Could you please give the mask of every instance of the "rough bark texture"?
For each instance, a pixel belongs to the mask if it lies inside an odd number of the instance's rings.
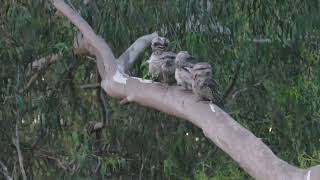
[[[145,40],[138,39],[120,58],[118,64],[111,50],[104,40],[95,34],[89,25],[75,12],[64,3],[63,0],[52,0],[55,7],[59,10],[78,28],[88,42],[86,48],[90,53],[96,55],[99,73],[103,79],[101,85],[108,95],[115,98],[124,99],[129,102],[134,102],[144,106],[151,107],[163,112],[188,120],[203,130],[204,134],[225,152],[229,155],[247,172],[254,178],[262,180],[320,180],[320,166],[315,166],[308,169],[301,169],[293,166],[280,159],[258,138],[238,123],[227,114],[214,104],[207,104],[203,102],[197,102],[196,98],[193,94],[185,92],[179,87],[166,87],[159,83],[155,83],[137,78],[131,77],[123,73],[131,67],[137,57],[144,49],[155,34],[147,35]]]

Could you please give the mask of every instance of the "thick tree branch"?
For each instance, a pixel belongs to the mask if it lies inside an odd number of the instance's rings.
[[[115,58],[111,50],[107,44],[101,37],[96,35],[92,28],[89,25],[78,13],[74,11],[62,0],[52,0],[53,5],[69,19],[73,24],[77,26],[80,31],[88,42],[85,48],[92,54],[96,56],[97,60],[98,69],[102,79],[106,79],[108,73],[108,75],[112,75],[116,72],[117,68],[117,65],[115,61]]]
[[[258,138],[238,123],[227,114],[214,104],[207,104],[203,102],[198,102],[196,98],[193,94],[182,91],[179,87],[166,87],[159,83],[151,83],[138,78],[130,77],[119,70],[116,65],[114,55],[106,43],[93,32],[91,28],[78,14],[74,12],[61,0],[53,0],[54,6],[72,21],[74,25],[78,27],[93,48],[88,47],[88,51],[96,56],[100,74],[103,78],[101,85],[108,95],[117,98],[125,99],[130,102],[135,102],[144,106],[148,106],[163,112],[188,120],[203,130],[204,134],[225,152],[231,156],[243,169],[256,179],[263,180],[316,180],[320,179],[320,166],[316,166],[308,169],[301,169],[293,166],[280,159]]]
[[[122,72],[126,72],[127,73],[129,69],[130,70],[138,56],[145,50],[145,48],[150,46],[152,39],[153,39],[159,35],[157,34],[159,33],[155,32],[154,33],[143,36],[137,39],[123,54],[119,57],[117,62],[119,66],[120,71]]]

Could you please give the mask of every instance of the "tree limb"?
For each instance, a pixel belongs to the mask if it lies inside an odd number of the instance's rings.
[[[65,15],[74,25],[78,27],[93,48],[87,50],[96,56],[100,74],[103,79],[101,85],[108,95],[117,98],[126,99],[130,102],[135,102],[141,105],[151,107],[158,110],[187,120],[203,130],[205,136],[207,137],[225,152],[231,156],[241,167],[253,177],[260,180],[316,180],[320,179],[320,166],[316,166],[308,169],[301,169],[293,166],[278,158],[260,139],[256,137],[249,131],[243,127],[217,106],[213,104],[207,104],[203,102],[198,102],[196,97],[193,94],[182,91],[177,87],[167,87],[159,83],[150,83],[139,78],[134,78],[122,73],[116,64],[114,56],[108,45],[101,38],[95,34],[91,28],[81,17],[65,4],[63,0],[52,0],[55,7]]]
[[[143,36],[139,38],[122,54],[118,59],[117,63],[121,72],[126,72],[127,74],[128,70],[130,70],[138,56],[145,50],[145,48],[150,46],[152,39],[155,39],[153,38],[158,37],[158,33],[156,32],[154,32],[154,33]]]

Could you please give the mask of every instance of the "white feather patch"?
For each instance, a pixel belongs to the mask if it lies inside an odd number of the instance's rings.
[[[216,112],[213,104],[211,102],[209,105],[212,112]]]
[[[307,174],[307,180],[310,180],[311,172],[311,170],[309,170]]]
[[[113,77],[113,80],[118,83],[122,84],[126,84],[127,78],[124,74],[117,70]]]
[[[137,79],[138,80],[142,83],[153,83],[153,81],[151,80],[144,79],[136,77],[132,77],[133,79]]]

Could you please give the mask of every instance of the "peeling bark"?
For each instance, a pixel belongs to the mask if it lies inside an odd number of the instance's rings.
[[[133,64],[134,60],[139,54],[135,49],[128,49],[120,58],[118,65],[114,56],[111,50],[104,40],[95,34],[89,25],[75,12],[65,4],[63,0],[52,0],[54,6],[66,16],[81,32],[88,41],[87,49],[91,54],[96,55],[99,72],[103,80],[101,86],[106,92],[110,96],[128,101],[137,103],[143,106],[148,106],[171,115],[182,118],[191,122],[198,127],[202,129],[206,137],[212,141],[235,160],[241,167],[253,177],[260,180],[320,180],[320,166],[315,166],[308,169],[302,169],[295,167],[280,159],[258,138],[249,131],[243,127],[217,106],[213,104],[207,104],[204,102],[198,102],[194,95],[181,90],[181,88],[173,86],[169,87],[165,86],[160,83],[154,83],[126,75],[123,72]],[[138,46],[143,50],[143,46]]]

